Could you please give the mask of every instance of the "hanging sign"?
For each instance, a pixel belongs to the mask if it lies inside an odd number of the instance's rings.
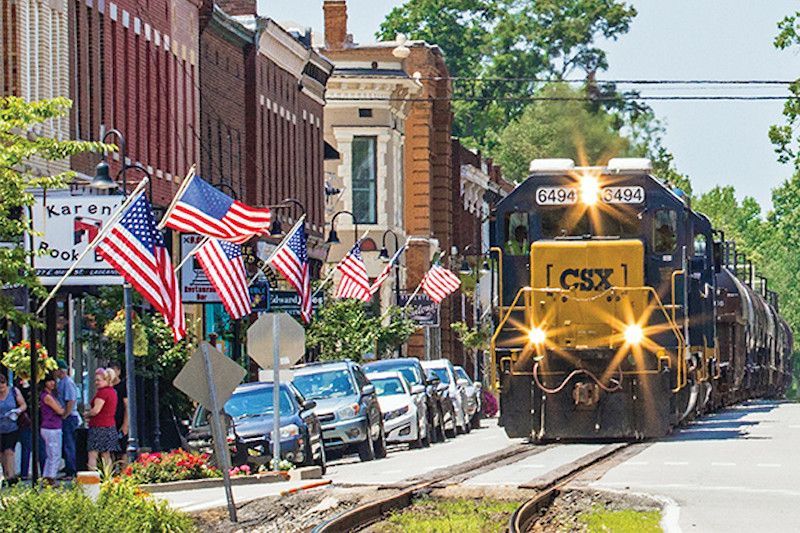
[[[33,227],[37,234],[33,239],[33,249],[41,253],[34,258],[35,272],[44,286],[55,285],[80,255],[94,239],[124,200],[123,195],[84,195],[74,196],[64,192],[50,192],[45,196],[37,196],[31,211]],[[116,271],[95,253],[90,253],[81,262],[63,285],[72,286],[120,285],[123,281]]]
[[[194,256],[183,264],[180,272],[182,299],[183,303],[220,303],[221,300],[215,289],[206,276],[195,255]],[[181,234],[181,259],[182,261],[203,241],[204,237],[196,234]]]

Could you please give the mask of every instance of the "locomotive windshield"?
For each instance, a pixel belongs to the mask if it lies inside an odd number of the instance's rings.
[[[584,211],[580,213],[574,209],[564,208],[551,208],[540,211],[541,229],[541,237],[545,239],[552,239],[570,237],[605,237],[636,238],[641,236],[640,224],[638,218],[624,217],[620,216],[616,213],[608,211]]]

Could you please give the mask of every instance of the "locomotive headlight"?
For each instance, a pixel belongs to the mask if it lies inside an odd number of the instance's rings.
[[[644,338],[644,334],[642,329],[638,324],[634,324],[627,327],[624,332],[624,337],[626,342],[631,345],[637,345],[641,343]]]
[[[600,187],[597,178],[593,176],[583,176],[580,184],[581,192],[581,201],[587,205],[595,205],[598,201],[599,197]]]
[[[528,337],[530,342],[535,345],[540,345],[544,343],[546,339],[546,334],[544,330],[538,327],[534,327],[528,332]]]

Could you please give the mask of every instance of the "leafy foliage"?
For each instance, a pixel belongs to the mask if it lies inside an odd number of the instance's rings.
[[[44,292],[31,266],[31,254],[22,245],[35,231],[26,212],[34,203],[33,189],[49,189],[62,187],[74,177],[74,172],[66,172],[52,176],[39,176],[35,171],[37,161],[59,161],[84,151],[98,151],[106,147],[99,143],[76,141],[62,141],[39,135],[33,132],[54,119],[67,116],[71,103],[68,99],[60,98],[29,103],[18,97],[0,97],[0,242],[20,243],[20,246],[0,247],[0,286],[5,287],[25,287],[40,297]],[[15,309],[7,294],[0,292],[0,315],[18,324],[30,324],[35,321],[32,315]]]
[[[451,328],[457,335],[459,340],[465,348],[471,351],[481,350],[485,350],[489,349],[489,344],[494,331],[493,326],[491,322],[485,322],[478,327],[474,328],[470,327],[466,322],[451,323]]]
[[[2,359],[2,364],[16,374],[24,379],[29,379],[31,371],[31,361],[30,357],[31,347],[29,340],[24,340],[11,347]],[[50,357],[46,349],[38,342],[36,342],[37,361],[36,376],[36,383],[40,382],[48,373],[57,369],[57,361],[52,357]]]
[[[437,45],[442,49],[451,75],[460,77],[455,87],[455,95],[467,99],[454,102],[454,133],[466,145],[491,151],[499,140],[498,135],[504,125],[520,115],[524,107],[524,101],[507,96],[514,95],[526,96],[534,93],[541,84],[537,80],[561,79],[574,72],[592,73],[608,68],[606,53],[595,44],[598,39],[615,39],[627,32],[637,10],[623,2],[614,0],[410,0],[390,11],[376,36],[389,41],[399,33]],[[475,78],[504,78],[491,80]]]
[[[414,331],[414,324],[404,317],[399,309],[390,309],[388,324],[383,324],[380,317],[370,316],[365,305],[358,300],[329,298],[307,330],[307,348],[319,348],[321,360],[334,360],[349,359],[359,362],[365,354],[377,352],[375,356],[380,356],[404,343]]]

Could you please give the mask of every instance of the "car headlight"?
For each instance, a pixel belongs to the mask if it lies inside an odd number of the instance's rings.
[[[391,411],[384,413],[384,420],[390,420],[396,418],[405,414],[409,411],[409,406],[404,406],[404,407]]]
[[[360,404],[356,403],[352,403],[354,404],[347,405],[340,408],[336,411],[337,418],[344,420],[356,417],[361,411]]]
[[[299,435],[300,431],[299,427],[294,424],[289,424],[280,428],[280,435],[282,439],[287,439]]]

